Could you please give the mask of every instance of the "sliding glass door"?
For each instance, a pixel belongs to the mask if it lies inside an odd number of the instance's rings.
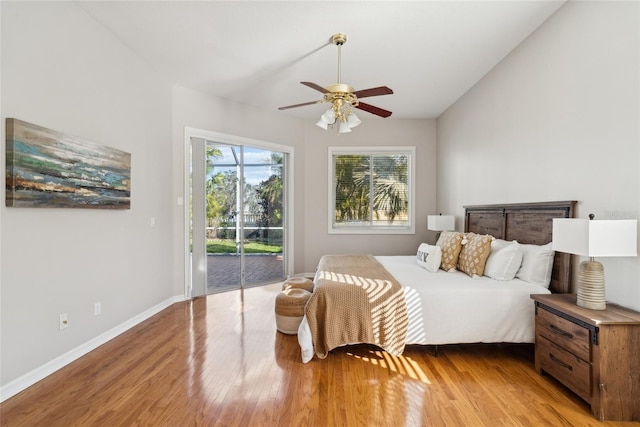
[[[198,138],[191,138],[191,186],[192,292],[194,296],[281,281],[285,276],[286,233],[285,168],[287,154],[262,148]]]

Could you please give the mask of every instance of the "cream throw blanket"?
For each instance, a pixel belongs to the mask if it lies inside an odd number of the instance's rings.
[[[367,343],[376,345],[393,355],[401,355],[404,349],[408,326],[408,317],[403,288],[389,272],[371,255],[326,255],[321,258],[316,275],[314,292],[306,306],[305,312],[312,338],[315,354],[318,358],[325,358],[330,350],[343,345],[359,343]]]

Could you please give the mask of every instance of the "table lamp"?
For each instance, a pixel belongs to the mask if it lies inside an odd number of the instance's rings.
[[[444,215],[441,214],[437,215],[428,215],[427,228],[429,230],[438,232],[436,236],[436,242],[439,237],[441,231],[450,231],[455,229],[455,217],[452,215]]]
[[[590,257],[588,261],[584,261],[580,264],[577,284],[577,305],[585,308],[603,311],[606,307],[604,272],[602,264],[593,258],[598,257],[621,257],[637,255],[637,220],[594,220],[594,215],[590,214],[589,219],[553,218],[552,241],[552,248],[556,251]]]

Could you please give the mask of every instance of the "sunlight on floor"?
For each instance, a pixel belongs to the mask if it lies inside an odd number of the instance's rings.
[[[391,372],[397,373],[419,381],[426,384],[431,384],[425,373],[415,361],[408,357],[402,356],[394,356],[386,352],[382,351],[368,350],[369,356],[347,352],[346,354],[352,357],[375,366],[378,366]]]

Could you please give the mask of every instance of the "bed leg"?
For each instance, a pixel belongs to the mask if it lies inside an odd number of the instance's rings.
[[[434,353],[435,357],[438,357],[438,347],[439,349],[438,345],[435,345],[435,349]]]

